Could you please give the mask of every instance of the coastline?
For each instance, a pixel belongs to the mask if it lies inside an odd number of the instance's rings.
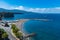
[[[22,19],[15,23],[16,27],[17,25],[17,29],[18,27],[23,34],[23,37],[26,36],[26,33],[23,33],[26,31],[23,31],[23,24],[30,19]],[[25,39],[28,40],[29,40],[29,38]]]
[[[17,27],[17,29],[18,27],[23,34],[23,38],[24,37],[27,35],[29,35],[23,30],[24,24],[25,22],[31,20],[39,20],[44,21],[48,21],[48,19],[19,19],[21,20],[14,21],[14,23]],[[26,40],[30,40],[28,37]],[[12,21],[12,23],[13,23],[13,22]]]
[[[4,22],[8,22],[10,24],[14,24],[18,27],[17,28],[21,29],[20,30],[23,34],[23,36],[26,36],[28,34],[23,30],[24,24],[25,22],[31,20],[37,20],[44,21],[48,20],[49,21],[48,19],[19,19],[21,20],[17,20],[5,21],[1,21]],[[30,40],[28,37],[27,40]]]

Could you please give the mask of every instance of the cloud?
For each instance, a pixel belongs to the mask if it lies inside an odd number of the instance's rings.
[[[40,13],[44,12],[45,8],[30,8],[29,11],[32,12],[30,11],[35,12],[40,12]]]
[[[54,8],[36,8],[30,11],[41,13],[60,13],[60,7],[56,7]]]
[[[53,8],[46,8],[44,12],[47,13],[60,13],[60,7],[57,7]]]
[[[28,12],[32,12],[43,13],[60,13],[60,7],[48,8],[30,8],[22,6],[20,6],[16,8],[15,9],[28,11]]]
[[[22,6],[18,6],[20,7],[16,7],[15,9],[22,10],[26,9]]]

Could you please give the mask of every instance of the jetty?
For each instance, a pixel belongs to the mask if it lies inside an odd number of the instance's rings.
[[[36,36],[36,33],[32,33],[27,35],[24,37],[27,38]]]

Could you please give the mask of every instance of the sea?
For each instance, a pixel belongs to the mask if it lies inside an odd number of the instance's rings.
[[[36,33],[36,35],[31,37],[30,36],[30,40],[60,40],[60,14],[56,13],[44,13],[46,14],[42,13],[27,13],[29,14],[23,13],[25,14],[14,14],[14,17],[10,18],[3,18],[3,20],[11,20],[24,19],[32,19],[30,18],[35,19],[33,18],[42,19],[47,19],[47,21],[43,20],[30,20],[24,23],[23,26],[24,26],[23,29],[27,34]]]

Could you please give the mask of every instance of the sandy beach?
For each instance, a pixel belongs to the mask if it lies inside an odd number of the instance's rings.
[[[28,21],[30,19],[20,19],[19,21],[14,24],[17,26],[17,29],[18,27],[23,34],[23,37],[27,35],[26,34],[25,32],[24,34],[23,27],[24,22]],[[25,39],[23,40],[29,40],[29,38]]]
[[[23,26],[22,25],[22,24],[30,19],[20,19],[19,21],[14,24],[19,28],[20,28],[21,31]]]

